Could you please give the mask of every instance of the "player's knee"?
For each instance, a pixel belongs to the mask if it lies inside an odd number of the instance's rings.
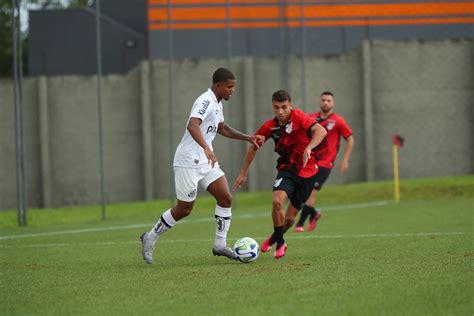
[[[192,211],[193,207],[193,205],[191,204],[189,205],[181,205],[181,206],[176,208],[177,213],[179,214],[178,217],[181,218],[188,216]]]
[[[281,211],[283,207],[283,202],[279,199],[273,199],[272,203],[272,207],[274,211]]]
[[[233,199],[231,194],[229,193],[220,198],[219,199],[217,202],[219,206],[228,208],[231,207],[232,203],[232,199]]]

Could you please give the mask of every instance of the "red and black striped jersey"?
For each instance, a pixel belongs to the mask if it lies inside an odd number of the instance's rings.
[[[287,170],[303,178],[308,178],[316,174],[318,169],[314,155],[311,156],[303,169],[303,154],[312,137],[311,128],[316,122],[314,119],[299,109],[292,109],[289,121],[284,125],[280,125],[276,117],[267,121],[259,128],[256,134],[264,136],[266,141],[273,138],[275,146],[274,151],[279,154],[276,166],[277,170]]]

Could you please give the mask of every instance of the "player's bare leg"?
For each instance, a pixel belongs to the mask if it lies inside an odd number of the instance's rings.
[[[171,209],[171,214],[175,220],[176,222],[189,215],[192,211],[194,203],[194,201],[190,202],[183,201],[179,200],[177,200],[177,202],[176,206]]]
[[[288,206],[287,211],[285,217],[285,224],[284,233],[286,233],[286,231],[292,227],[295,222],[295,219],[299,211],[297,208],[296,208],[290,203]]]
[[[284,254],[287,246],[283,238],[284,225],[285,221],[285,216],[283,210],[284,203],[288,197],[286,192],[278,190],[273,192],[272,201],[272,218],[274,227],[274,231],[272,235],[265,240],[262,244],[262,252],[266,252],[273,248],[273,246],[276,242],[276,247],[275,258],[280,259]]]
[[[283,210],[285,201],[287,200],[288,196],[286,192],[284,191],[274,191],[272,197],[272,217],[273,223],[275,227],[279,227],[284,225],[285,217]]]
[[[216,224],[216,233],[215,240],[212,252],[215,256],[225,256],[231,259],[235,259],[235,255],[232,249],[227,244],[227,234],[230,227],[232,211],[231,210],[232,199],[227,180],[225,176],[222,176],[213,182],[208,186],[207,190],[216,200],[215,216]]]
[[[287,193],[284,191],[274,191],[272,198],[272,219],[274,227],[274,231],[267,239],[263,241],[261,248],[262,252],[268,252],[273,247],[276,242],[277,234],[278,227],[283,227],[284,223],[284,219],[285,217],[283,212],[283,208],[284,202],[287,198]]]

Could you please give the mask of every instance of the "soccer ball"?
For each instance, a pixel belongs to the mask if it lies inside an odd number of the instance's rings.
[[[253,239],[249,237],[246,237],[239,239],[235,242],[234,247],[234,252],[236,256],[237,259],[241,262],[245,263],[249,263],[256,260],[259,254],[259,246],[257,242]]]

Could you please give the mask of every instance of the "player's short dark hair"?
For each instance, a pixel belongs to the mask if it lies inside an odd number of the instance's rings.
[[[274,92],[272,96],[272,101],[284,102],[285,101],[291,102],[291,97],[289,93],[285,90],[279,90],[275,92]]]
[[[235,80],[235,77],[233,73],[229,70],[221,67],[216,70],[213,75],[213,83],[224,82],[225,82],[228,80]]]
[[[320,96],[327,95],[332,96],[334,99],[334,94],[331,92],[329,91],[325,91],[321,93]]]

